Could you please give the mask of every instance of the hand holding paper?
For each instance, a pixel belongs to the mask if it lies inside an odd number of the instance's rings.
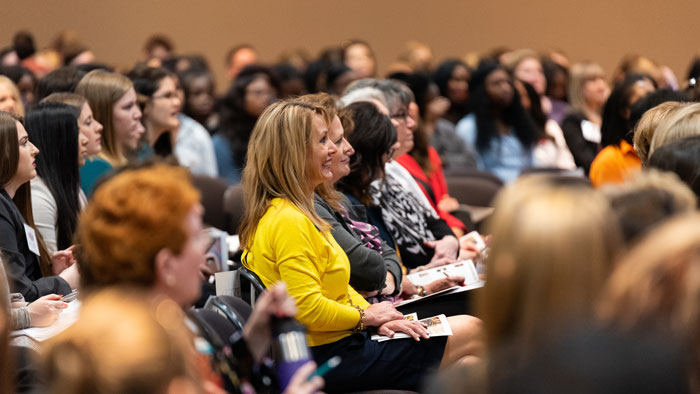
[[[445,314],[435,316],[417,321],[407,318],[413,316],[409,315],[403,320],[399,320],[390,323],[403,323],[401,324],[393,324],[387,328],[390,331],[380,329],[379,335],[373,335],[371,339],[381,342],[388,340],[410,338],[418,341],[421,337],[425,339],[438,336],[450,336],[453,334],[449,323]],[[417,329],[417,324],[423,329],[418,328],[421,334],[424,330],[427,337],[414,331],[410,334],[404,331],[396,330],[392,330],[396,327],[405,328],[407,331]],[[387,334],[394,331],[393,337]]]
[[[403,333],[418,341],[422,338],[427,340],[429,336],[427,329],[427,325],[418,321],[410,320],[395,320],[383,324],[378,330],[378,334],[386,337],[393,338],[396,332]]]
[[[465,280],[464,276],[446,276],[446,277],[435,281],[428,284],[424,286],[427,295],[435,293],[455,286],[460,286],[464,284]]]

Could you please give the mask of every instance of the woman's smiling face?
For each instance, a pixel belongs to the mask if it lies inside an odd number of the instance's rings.
[[[308,186],[310,190],[314,190],[320,184],[333,179],[333,174],[331,170],[332,157],[336,154],[337,150],[335,145],[329,137],[329,128],[324,118],[319,115],[314,115],[313,125],[313,129],[311,133],[311,143],[308,153],[308,167],[307,171],[308,177]]]
[[[344,129],[338,116],[335,116],[329,128],[329,137],[336,146],[337,147],[336,151],[331,158],[331,171],[333,175],[332,180],[334,183],[346,176],[350,173],[350,158],[354,153],[354,149],[344,136]]]

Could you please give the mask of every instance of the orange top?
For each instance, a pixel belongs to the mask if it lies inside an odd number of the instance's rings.
[[[601,150],[595,158],[591,165],[589,176],[594,186],[599,187],[608,184],[619,184],[624,182],[628,175],[641,169],[641,161],[631,145],[627,141],[623,140],[616,146],[610,145]]]

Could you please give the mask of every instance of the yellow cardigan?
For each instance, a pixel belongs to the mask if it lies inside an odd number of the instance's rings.
[[[311,347],[331,343],[350,335],[360,319],[360,313],[349,303],[349,296],[353,303],[364,309],[370,304],[349,285],[350,269],[348,258],[329,232],[323,234],[314,225],[312,221],[290,202],[280,198],[272,199],[270,206],[259,222],[253,238],[248,248],[244,253],[244,264],[258,275],[267,287],[280,280],[286,283],[289,294],[295,298],[298,309],[297,319],[308,328],[307,340]]]

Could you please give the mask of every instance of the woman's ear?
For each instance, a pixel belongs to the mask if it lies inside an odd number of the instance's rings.
[[[167,248],[163,248],[157,253],[155,259],[155,277],[156,283],[165,287],[172,287],[176,285],[176,278],[174,269],[175,267],[175,256],[171,250]]]

